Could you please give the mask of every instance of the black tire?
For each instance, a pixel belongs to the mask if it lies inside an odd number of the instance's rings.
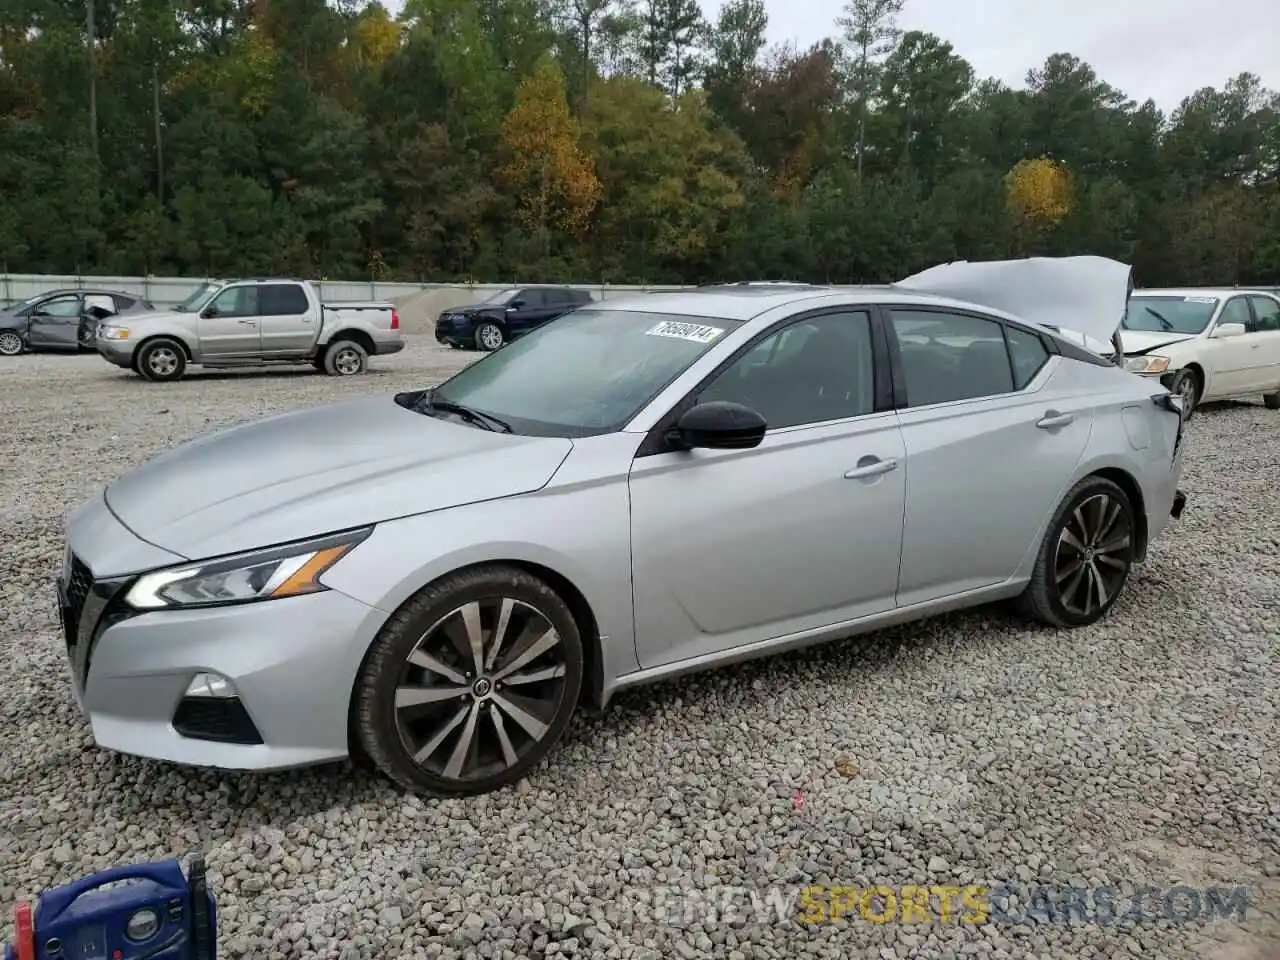
[[[485,321],[475,330],[474,339],[476,348],[481,351],[490,352],[500,348],[505,344],[506,338],[500,326],[492,321]]]
[[[177,341],[167,338],[159,338],[147,342],[141,347],[136,360],[136,369],[145,378],[152,381],[161,382],[175,381],[182,377],[186,366],[186,358],[184,349]]]
[[[336,376],[352,376],[366,372],[368,354],[364,347],[352,340],[342,339],[332,342],[324,352],[323,367],[326,373]]]
[[[370,648],[355,685],[352,704],[353,730],[358,746],[381,772],[410,791],[446,795],[471,795],[489,792],[516,782],[543,759],[563,736],[576,707],[583,677],[582,639],[568,605],[546,583],[519,569],[495,565],[474,568],[446,576],[417,592],[389,619]],[[475,624],[484,640],[482,671],[475,670],[466,643],[464,607],[476,606]],[[492,661],[494,624],[502,623],[501,610],[508,603],[510,615],[496,661]],[[397,693],[402,687],[410,695],[442,690],[428,702],[396,707]],[[554,631],[559,639],[525,662],[520,656]],[[454,678],[424,667],[423,650],[430,653],[435,668],[453,671]],[[517,676],[522,695],[510,694],[508,687]],[[535,681],[526,678],[547,672],[559,674]],[[473,734],[465,750],[460,743],[469,730]],[[431,747],[419,762],[412,753]],[[537,737],[524,725],[532,720]],[[509,710],[513,702],[523,717]]]
[[[96,346],[96,323],[90,324],[82,323],[78,331],[78,345],[81,350],[88,351],[94,350]]]
[[[1041,545],[1030,582],[1017,602],[1024,614],[1054,627],[1080,627],[1099,621],[1109,611],[1127,584],[1134,560],[1138,528],[1133,507],[1125,491],[1112,481],[1096,476],[1088,476],[1075,485],[1054,514]],[[1083,560],[1073,568],[1073,560]],[[1083,554],[1076,545],[1084,547]]]
[[[0,331],[0,356],[19,356],[26,348],[24,339],[17,331],[9,330]]]
[[[1266,409],[1273,410],[1280,410],[1280,392],[1277,392],[1263,395],[1263,402]]]
[[[1183,406],[1182,414],[1184,421],[1190,420],[1198,404],[1203,391],[1203,381],[1198,371],[1191,367],[1182,371],[1179,377],[1174,381],[1171,391],[1182,398]]]

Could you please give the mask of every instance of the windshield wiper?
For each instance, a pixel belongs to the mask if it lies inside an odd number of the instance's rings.
[[[1156,310],[1148,306],[1144,306],[1145,310],[1156,318],[1161,324],[1163,329],[1167,331],[1174,331],[1175,327],[1171,322]]]
[[[419,412],[429,413],[437,411],[452,413],[471,423],[481,426],[491,431],[511,434],[512,428],[510,424],[501,419],[450,400],[437,398],[434,389],[425,393],[415,405]]]

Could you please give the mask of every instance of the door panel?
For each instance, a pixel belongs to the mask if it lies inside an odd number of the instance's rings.
[[[637,459],[631,473],[633,583],[638,657],[643,667],[673,662],[892,609],[901,543],[905,472],[902,468],[860,479],[843,476],[870,457],[901,461],[904,451],[895,415],[890,412],[849,421],[770,432],[756,450],[668,453]]]
[[[1249,389],[1252,377],[1250,367],[1253,362],[1253,349],[1254,341],[1250,332],[1242,336],[1229,338],[1207,337],[1203,344],[1203,354],[1205,362],[1211,373],[1202,399],[1215,399],[1236,395]],[[1214,326],[1214,330],[1225,323],[1241,323],[1250,331],[1253,325],[1252,314],[1245,296],[1235,296],[1226,301]]]
[[[317,337],[317,319],[311,314],[309,301],[301,286],[295,283],[261,284],[259,292],[260,335],[263,355],[278,357],[296,356],[304,357],[309,353]]]
[[[219,293],[200,316],[199,329],[201,353],[204,359],[220,359],[259,354],[261,343],[257,300],[258,288],[254,285],[241,285],[226,288]]]
[[[868,313],[843,309],[786,320],[699,389],[693,402],[728,401],[745,404],[761,414],[770,428],[756,449],[675,451],[637,458],[631,472],[633,588],[638,657],[645,667],[711,654],[892,609],[898,571],[905,485],[901,434],[893,411],[877,412],[872,325]]]
[[[34,308],[29,319],[28,340],[33,347],[56,349],[76,349],[78,345],[78,336],[82,310],[82,297],[78,294],[69,294],[50,298]]]
[[[1251,368],[1251,388],[1266,394],[1280,389],[1280,301],[1269,296],[1253,295],[1248,298],[1253,310],[1255,332],[1250,335],[1253,342]]]
[[[1063,360],[1052,360],[1046,385],[1030,392],[949,403],[899,411],[906,453],[906,504],[898,604],[905,606],[999,583],[1011,577],[1035,541],[1045,520],[1066,492],[1066,485],[1085,448],[1090,434],[1096,398],[1086,392],[1054,390],[1054,380],[1064,372]]]

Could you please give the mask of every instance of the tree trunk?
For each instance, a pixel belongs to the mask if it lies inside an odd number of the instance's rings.
[[[88,63],[89,85],[88,89],[89,109],[90,141],[95,165],[99,163],[97,108],[96,93],[96,74],[95,51],[96,29],[94,0],[86,0],[86,29],[88,48]]]
[[[158,202],[163,206],[164,200],[164,170],[161,115],[160,108],[160,87],[158,77],[158,66],[153,54],[152,73],[153,115],[153,122],[156,158],[156,190]]]

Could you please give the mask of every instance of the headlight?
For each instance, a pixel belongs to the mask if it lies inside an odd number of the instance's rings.
[[[266,549],[157,571],[141,576],[126,595],[126,602],[136,609],[186,608],[230,604],[309,594],[327,589],[318,579],[324,572],[369,535],[371,527]]]
[[[127,340],[129,337],[129,328],[120,326],[110,325],[102,325],[97,332],[97,336],[102,339],[111,340]]]
[[[1140,374],[1161,374],[1168,370],[1171,360],[1167,357],[1156,355],[1145,355],[1132,358],[1127,361],[1125,366],[1128,371]]]

